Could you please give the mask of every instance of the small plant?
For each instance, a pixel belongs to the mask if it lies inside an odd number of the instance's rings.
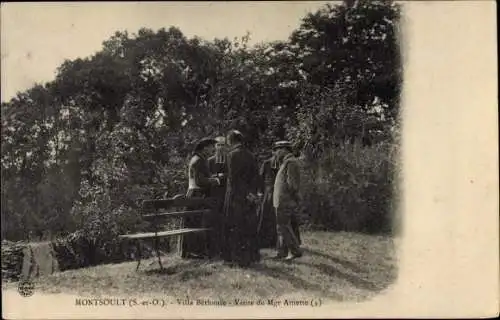
[[[2,279],[9,281],[17,281],[20,279],[22,271],[24,256],[24,251],[28,246],[26,242],[19,241],[15,242],[4,240],[2,242],[1,254],[2,258]]]

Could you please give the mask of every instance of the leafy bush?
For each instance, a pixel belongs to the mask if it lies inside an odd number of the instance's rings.
[[[92,186],[85,181],[80,188],[80,200],[73,206],[72,214],[78,230],[65,237],[58,238],[52,243],[61,270],[72,269],[106,263],[115,263],[136,258],[138,253],[136,249],[135,243],[123,241],[117,237],[121,234],[134,233],[150,229],[150,223],[141,219],[138,207],[133,208],[123,204],[113,207],[117,201],[112,198],[113,190],[99,185]],[[143,258],[150,257],[153,253],[151,246],[147,244],[141,246],[141,254]],[[167,239],[161,243],[161,251],[170,251],[173,239]],[[135,191],[147,197],[148,191],[138,186],[129,186]],[[179,221],[167,221],[165,228],[174,228]]]
[[[302,190],[303,206],[302,211],[306,213],[307,223],[313,227],[334,230],[373,232],[390,232],[394,205],[397,201],[395,187],[397,163],[395,146],[388,143],[379,144],[369,147],[364,147],[359,143],[343,144],[337,148],[332,149],[316,160],[306,159],[302,162],[303,168]]]
[[[122,205],[114,208],[112,206],[109,190],[98,185],[91,186],[87,181],[83,181],[80,190],[80,198],[73,207],[71,214],[74,221],[78,229],[74,232],[65,237],[61,237],[53,241],[53,248],[56,254],[61,270],[76,268],[104,263],[123,261],[127,258],[120,245],[120,241],[117,236],[127,230],[129,226],[135,227],[133,222],[136,218],[136,214]]]

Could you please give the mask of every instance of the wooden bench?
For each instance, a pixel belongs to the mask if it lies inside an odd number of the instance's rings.
[[[153,228],[153,232],[145,232],[141,233],[120,235],[120,239],[136,241],[138,257],[138,261],[136,270],[138,270],[142,259],[141,240],[154,240],[154,249],[156,252],[160,268],[163,269],[159,247],[159,239],[168,237],[177,236],[183,237],[183,235],[210,231],[211,228],[183,228],[172,230],[160,230],[160,220],[171,217],[181,217],[182,221],[184,216],[197,214],[211,215],[217,207],[217,200],[214,198],[192,198],[188,199],[181,197],[175,197],[171,199],[151,200],[143,200],[142,209],[142,218],[150,222]],[[173,212],[162,212],[159,210],[167,210],[174,208],[185,208],[185,210]]]

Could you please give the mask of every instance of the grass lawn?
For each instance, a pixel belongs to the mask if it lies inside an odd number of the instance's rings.
[[[143,260],[139,272],[135,272],[136,262],[105,265],[56,273],[36,279],[37,292],[54,293],[70,293],[88,296],[114,295],[119,296],[144,294],[151,295],[188,296],[193,299],[231,299],[237,296],[248,298],[313,297],[330,298],[336,301],[360,301],[373,296],[385,289],[394,282],[397,275],[396,264],[397,260],[393,238],[386,236],[375,236],[344,232],[304,232],[303,237],[304,256],[292,262],[281,262],[270,259],[276,253],[272,250],[262,250],[263,261],[250,269],[229,268],[218,261],[183,260],[175,256],[164,256],[162,260],[165,270],[161,273],[156,259]],[[16,284],[2,284],[5,289],[13,288]]]

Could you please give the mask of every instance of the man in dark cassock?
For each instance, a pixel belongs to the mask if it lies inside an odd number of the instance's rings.
[[[217,210],[213,212],[213,216],[211,218],[211,228],[212,226],[211,239],[209,242],[209,249],[212,257],[219,256],[222,254],[222,248],[224,245],[224,236],[223,232],[224,220],[223,212],[224,208],[224,202],[226,187],[226,178],[227,174],[226,165],[226,141],[225,137],[220,136],[214,139],[216,140],[215,148],[215,154],[208,159],[208,163],[210,175],[219,179],[221,184],[212,186],[210,190],[210,197],[216,198],[218,202]]]
[[[260,192],[264,193],[259,209],[258,235],[259,245],[260,248],[275,248],[277,243],[276,224],[276,218],[272,202],[274,183],[277,171],[275,164],[274,152],[272,156],[265,160],[260,167],[259,173],[261,185],[260,184]]]
[[[211,186],[216,185],[220,183],[218,179],[210,177],[210,174],[207,161],[207,157],[211,152],[211,148],[215,142],[213,139],[202,139],[196,144],[188,166],[188,178],[189,186],[186,194],[186,198],[203,198],[209,196]],[[184,234],[181,238],[180,249],[181,257],[186,258],[204,258],[207,254],[207,235],[203,233]],[[204,216],[198,214],[184,217],[183,228],[201,228],[207,226],[207,222]],[[188,208],[192,210],[197,208]]]
[[[255,262],[260,260],[260,257],[257,240],[257,225],[256,204],[258,184],[258,169],[256,160],[254,156],[243,144],[243,135],[238,131],[231,131],[226,138],[230,148],[227,157],[227,183],[224,206],[225,224],[225,246],[223,252],[223,258],[227,263],[234,264],[242,267],[246,267]]]

